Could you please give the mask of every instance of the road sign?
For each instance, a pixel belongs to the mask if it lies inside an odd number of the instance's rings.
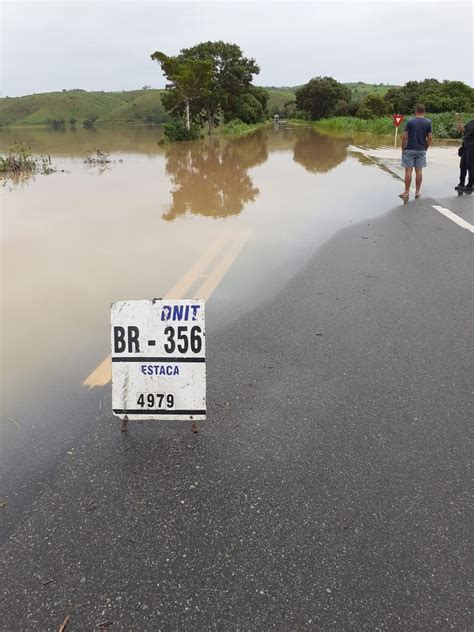
[[[404,115],[398,114],[394,114],[393,117],[393,121],[395,126],[398,128],[404,119]]]
[[[169,300],[154,299],[121,301],[114,302],[111,307],[112,385],[112,407],[114,414],[122,419],[137,420],[204,420],[206,416],[205,316],[204,312],[205,304],[203,300]]]

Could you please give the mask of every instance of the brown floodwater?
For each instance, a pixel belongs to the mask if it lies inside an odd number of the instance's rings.
[[[113,300],[177,295],[207,298],[209,326],[216,330],[276,293],[326,240],[340,229],[384,212],[399,202],[398,150],[369,139],[349,140],[319,135],[310,127],[271,126],[240,137],[218,137],[160,147],[161,128],[139,126],[58,131],[29,128],[0,130],[0,151],[4,151],[14,140],[28,143],[34,153],[49,156],[55,173],[16,180],[2,179],[1,262],[2,421],[0,432],[19,432],[8,418],[17,420],[22,430],[53,418],[57,409],[90,386],[107,383],[104,372],[94,373],[109,353],[109,305]],[[456,147],[448,146],[431,150],[432,167],[426,187],[436,194],[451,186],[457,175]],[[95,166],[84,161],[97,150],[110,154],[107,164]]]

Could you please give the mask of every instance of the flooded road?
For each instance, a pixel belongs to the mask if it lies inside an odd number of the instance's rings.
[[[456,145],[430,149],[423,199],[403,205],[397,196],[402,186],[396,149],[364,138],[347,140],[321,136],[308,128],[266,128],[247,136],[160,147],[157,127],[56,133],[28,129],[32,149],[50,156],[56,173],[20,182],[2,182],[2,389],[0,474],[1,570],[5,578],[0,604],[7,630],[55,630],[70,617],[71,628],[206,630],[319,629],[468,630],[468,509],[470,451],[468,413],[472,361],[470,347],[472,212],[469,196],[458,198],[452,188],[457,175]],[[110,301],[148,297],[201,298],[206,299],[207,419],[193,434],[187,422],[132,423],[125,434],[111,411],[110,362]],[[83,161],[98,149],[111,155],[103,165]],[[12,140],[12,131],[0,133],[4,146]]]
[[[2,182],[2,420],[0,427],[6,469],[12,471],[12,461],[35,470],[42,458],[50,463],[49,441],[72,432],[88,406],[110,407],[109,395],[86,387],[103,386],[109,382],[109,306],[112,300],[183,295],[209,299],[208,322],[213,330],[242,316],[282,288],[320,245],[341,228],[377,216],[394,205],[400,190],[394,149],[319,135],[308,127],[283,127],[270,127],[242,137],[219,137],[160,147],[161,129],[144,127],[70,131],[4,130],[0,133],[1,151],[17,140],[30,144],[34,153],[49,155],[56,172],[48,176],[38,175],[24,182]],[[429,152],[434,168],[426,171],[426,191],[449,190],[457,174],[456,147],[435,147]],[[83,161],[97,149],[110,154],[110,162],[96,167]],[[30,451],[35,451],[37,458],[29,464]]]

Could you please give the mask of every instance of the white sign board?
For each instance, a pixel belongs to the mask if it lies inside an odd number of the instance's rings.
[[[132,420],[204,420],[206,416],[205,316],[203,300],[180,300],[155,299],[149,300],[115,301],[111,307],[112,382],[112,408],[115,415]]]

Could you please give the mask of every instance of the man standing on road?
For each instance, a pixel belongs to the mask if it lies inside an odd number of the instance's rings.
[[[470,120],[465,127],[459,113],[456,113],[456,122],[458,130],[463,134],[463,142],[458,152],[461,158],[460,165],[460,182],[454,189],[468,192],[472,192],[474,185],[474,119]],[[468,172],[468,184],[465,186],[465,179]]]
[[[405,168],[405,191],[399,195],[406,203],[409,198],[409,192],[411,184],[413,169],[415,169],[415,179],[416,185],[415,198],[418,199],[421,195],[420,191],[422,182],[422,170],[426,165],[426,152],[432,141],[432,124],[431,120],[425,117],[425,108],[423,104],[417,103],[415,109],[415,117],[408,120],[402,137],[402,159],[401,166]]]

